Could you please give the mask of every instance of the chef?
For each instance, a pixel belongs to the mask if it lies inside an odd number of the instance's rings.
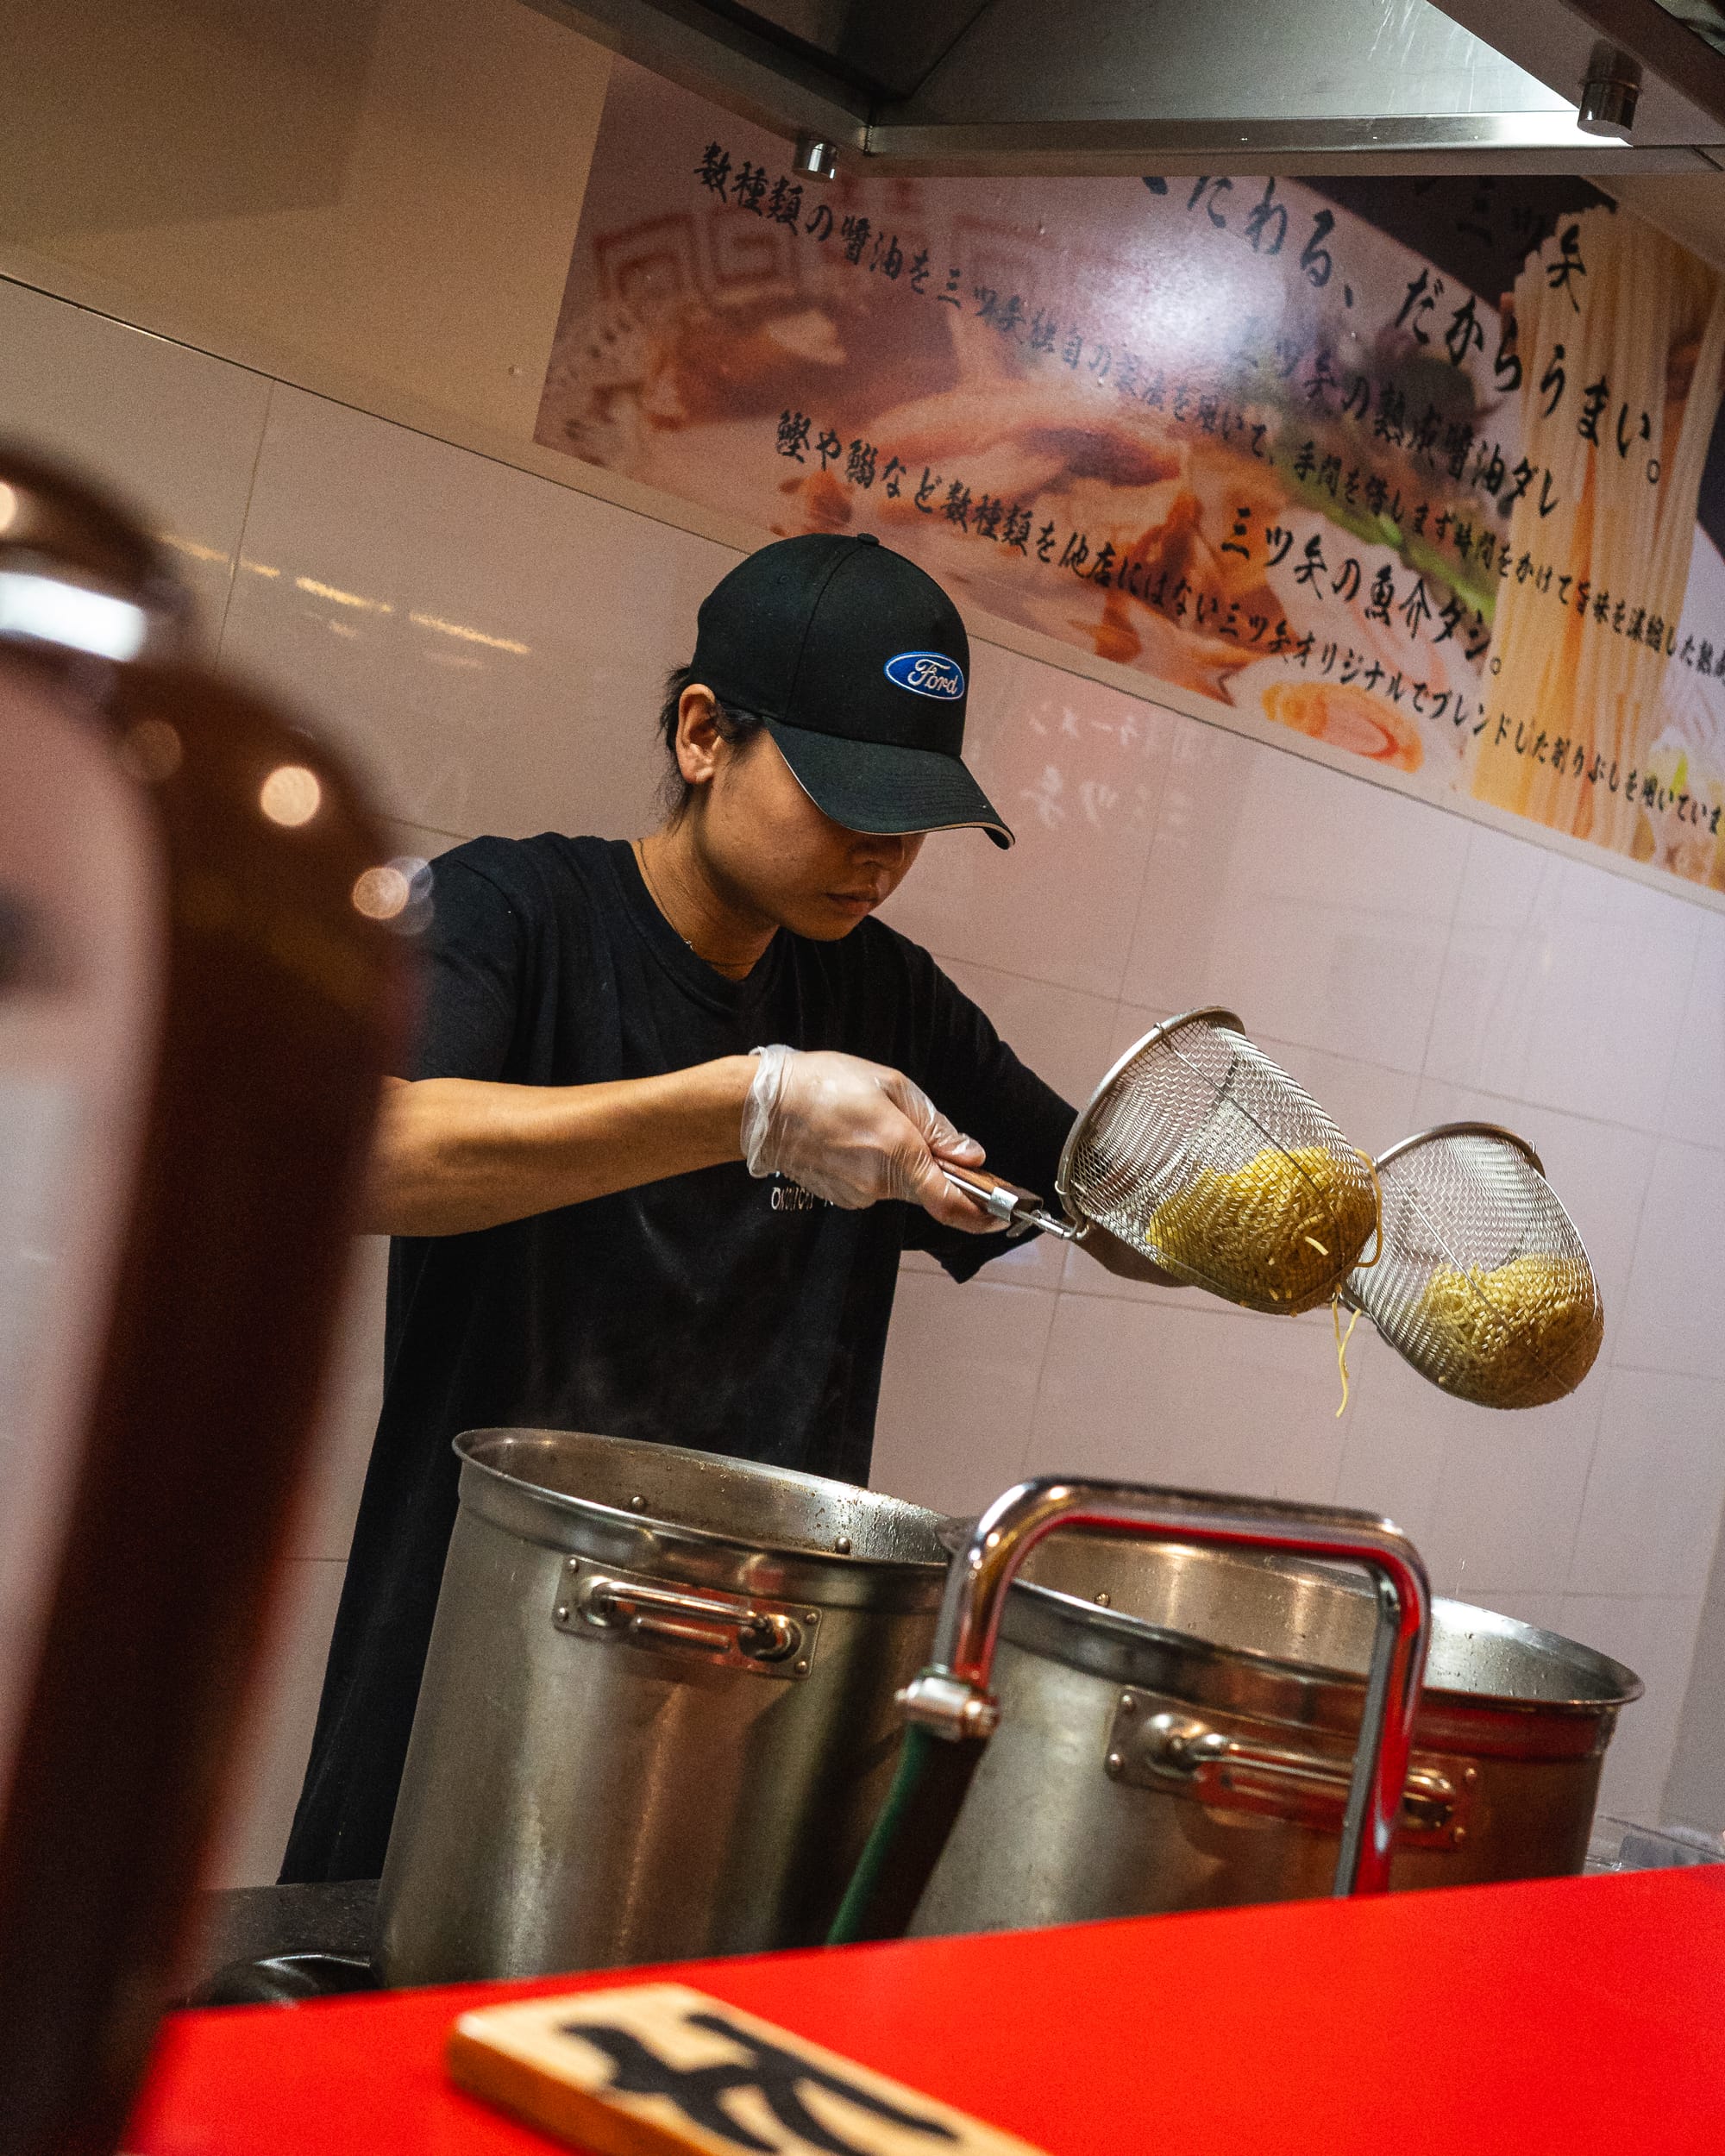
[[[375,1156],[371,1225],[392,1235],[383,1403],[346,1576],[310,1763],[282,1875],[289,1882],[367,1877],[380,1871],[458,1495],[454,1436],[485,1426],[553,1426],[673,1443],[862,1483],[868,1477],[881,1364],[900,1252],[923,1249],[962,1282],[1006,1246],[995,1223],[948,1181],[941,1163],[981,1164],[1047,1193],[1075,1112],[1018,1059],[923,950],[870,917],[913,868],[928,833],[974,826],[1005,848],[1013,836],[962,761],[969,654],[961,617],[934,580],[870,536],[785,539],[744,559],[701,605],[693,662],[673,674],[660,723],[669,761],[663,823],[636,843],[555,835],[466,843],[436,862],[422,1030],[411,1069],[389,1082]],[[1141,1275],[1145,1266],[1117,1244],[1105,1261]]]

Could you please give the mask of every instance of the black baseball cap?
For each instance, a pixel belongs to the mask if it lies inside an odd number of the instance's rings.
[[[824,813],[848,830],[882,835],[976,826],[1005,848],[1013,836],[961,760],[969,667],[969,640],[957,610],[940,586],[921,568],[871,536],[821,535],[799,536],[770,544],[747,557],[715,587],[699,608],[693,673],[726,707],[762,719],[800,783]]]

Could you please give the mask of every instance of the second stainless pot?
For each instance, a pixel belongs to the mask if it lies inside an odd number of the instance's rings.
[[[1371,1590],[1342,1570],[1220,1550],[1069,1532],[1043,1543],[1008,1594],[993,1677],[1001,1715],[911,1927],[920,1934],[992,1929],[1323,1895],[1330,1891],[1377,1610]],[[1395,1889],[1579,1871],[1584,1855],[1603,1758],[1620,1708],[1641,1690],[1632,1672],[1583,1646],[1492,1613],[1438,1599],[1391,1874]]]
[[[820,1939],[890,1780],[900,1730],[894,1695],[928,1654],[946,1566],[935,1514],[848,1485],[690,1451],[570,1432],[491,1430],[461,1438],[461,1499],[381,1886],[381,1956],[388,1981],[408,1984],[543,1972],[787,1946]]]

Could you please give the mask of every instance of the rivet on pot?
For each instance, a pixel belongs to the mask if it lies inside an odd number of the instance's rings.
[[[796,1675],[806,1675],[811,1666],[808,1659],[805,1658],[798,1661],[794,1666]]]
[[[1453,1845],[1458,1846],[1465,1840],[1467,1836],[1467,1828],[1462,1825],[1458,1825],[1452,1830],[1452,1840]]]
[[[836,1540],[835,1550],[837,1554],[848,1556],[852,1552],[853,1546],[852,1539],[848,1536],[840,1535]]]
[[[803,1613],[803,1621],[807,1624],[813,1625],[819,1621],[819,1612],[812,1610],[807,1610]]]
[[[1138,1702],[1132,1694],[1126,1693],[1122,1695],[1120,1700],[1118,1711],[1123,1715],[1129,1716],[1136,1714]]]
[[[556,1607],[555,1614],[556,1620],[560,1621],[566,1621],[569,1615],[569,1606],[566,1604],[561,1604]]]
[[[1109,1776],[1117,1777],[1123,1771],[1125,1763],[1122,1755],[1118,1752],[1111,1752],[1106,1757],[1105,1768]]]
[[[1112,1596],[1107,1590],[1097,1592],[1095,1600],[1097,1605],[1106,1608],[1111,1606]]]
[[[644,1510],[646,1500],[643,1495],[636,1495],[630,1499],[630,1508],[636,1511]]]

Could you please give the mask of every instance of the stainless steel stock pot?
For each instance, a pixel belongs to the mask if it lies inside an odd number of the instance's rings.
[[[1363,1706],[1377,1602],[1365,1580],[1340,1568],[1216,1548],[1068,1531],[1038,1545],[1008,1593],[993,1670],[1000,1716],[910,1928],[924,1935],[1328,1895]],[[1459,1602],[1437,1599],[1392,1863],[1394,1890],[1580,1871],[1603,1756],[1621,1708],[1640,1695],[1640,1682],[1623,1666],[1557,1635]]]
[[[461,1497],[384,1874],[380,1902],[382,1967],[394,1984],[536,1973],[787,1946],[820,1940],[890,1781],[901,1727],[894,1695],[928,1657],[947,1563],[933,1513],[851,1486],[688,1450],[563,1432],[487,1430],[461,1437]]]

